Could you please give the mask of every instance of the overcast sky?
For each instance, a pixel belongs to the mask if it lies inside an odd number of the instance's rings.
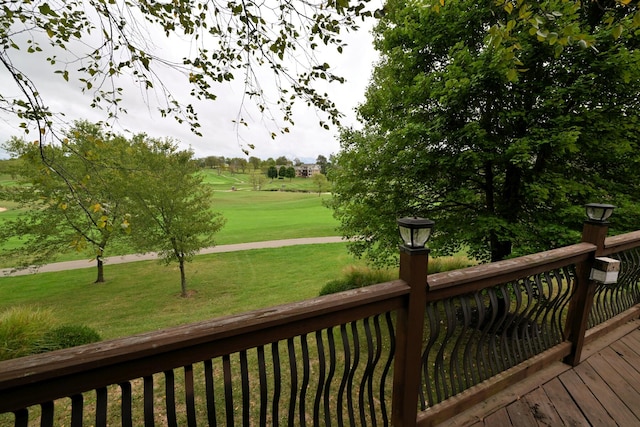
[[[327,157],[339,150],[338,131],[333,125],[330,130],[324,130],[319,125],[322,115],[298,101],[294,113],[294,124],[289,134],[279,135],[273,141],[269,135],[277,127],[250,107],[251,100],[245,100],[249,113],[248,120],[251,126],[238,129],[233,122],[241,108],[243,89],[240,81],[233,83],[223,83],[217,88],[218,100],[200,106],[199,113],[203,138],[190,133],[188,126],[178,124],[172,117],[162,118],[150,102],[145,101],[146,94],[133,86],[124,93],[128,114],[120,118],[116,128],[119,133],[130,131],[134,133],[144,132],[153,137],[172,137],[184,148],[192,147],[197,157],[220,155],[227,157],[246,157],[241,149],[249,144],[256,145],[250,154],[262,158],[285,156],[290,159],[298,158],[304,161],[312,161],[320,154]],[[346,78],[345,84],[333,83],[322,87],[345,115],[342,124],[348,126],[357,125],[354,109],[362,101],[377,55],[372,46],[372,37],[370,33],[372,22],[368,22],[357,32],[343,36],[348,45],[344,49],[342,54],[332,51],[318,59],[330,64],[336,74]],[[64,111],[68,122],[79,119],[97,121],[105,119],[101,112],[90,108],[90,98],[82,94],[77,83],[72,80],[66,82],[58,75],[53,74],[53,68],[43,61],[44,57],[13,51],[12,59],[36,84],[44,101],[55,111]],[[24,136],[18,126],[20,120],[0,113],[0,144],[12,136]],[[0,87],[4,96],[15,93],[15,85],[3,67],[0,71]],[[186,93],[173,95],[185,102],[193,102]],[[0,152],[0,157],[6,158],[6,153]],[[32,133],[26,139],[34,138]]]

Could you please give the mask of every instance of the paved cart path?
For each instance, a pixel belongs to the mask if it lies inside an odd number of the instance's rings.
[[[326,237],[303,238],[279,240],[223,245],[206,248],[200,251],[199,254],[204,254],[219,253],[250,250],[254,249],[275,248],[288,246],[332,243],[336,243],[344,241],[340,236]],[[32,267],[20,270],[15,270],[10,268],[0,269],[0,277],[5,276],[14,276],[25,275],[48,272],[52,272],[85,268],[95,268],[96,265],[95,260],[76,260],[47,264],[37,267]],[[136,254],[108,257],[103,258],[105,265],[110,265],[157,259],[157,253],[147,253],[143,254]]]

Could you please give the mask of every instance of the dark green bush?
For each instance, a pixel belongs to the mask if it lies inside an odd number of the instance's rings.
[[[100,341],[101,338],[97,331],[87,326],[81,325],[64,325],[52,329],[45,333],[42,339],[35,344],[34,353],[41,353],[61,349],[68,348]]]

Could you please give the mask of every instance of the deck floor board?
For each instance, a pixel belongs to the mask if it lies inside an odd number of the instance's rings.
[[[640,426],[640,328],[636,328],[616,341],[609,343],[591,354],[577,366],[566,370],[556,377],[540,375],[540,383],[517,396],[505,391],[503,405],[491,405],[491,412],[482,414],[478,412],[483,407],[472,408],[447,421],[446,425],[499,427],[506,426],[605,426]]]

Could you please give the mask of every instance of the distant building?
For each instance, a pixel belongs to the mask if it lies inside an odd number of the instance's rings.
[[[311,177],[314,175],[321,173],[321,169],[320,165],[314,164],[302,164],[295,167],[296,177]]]

